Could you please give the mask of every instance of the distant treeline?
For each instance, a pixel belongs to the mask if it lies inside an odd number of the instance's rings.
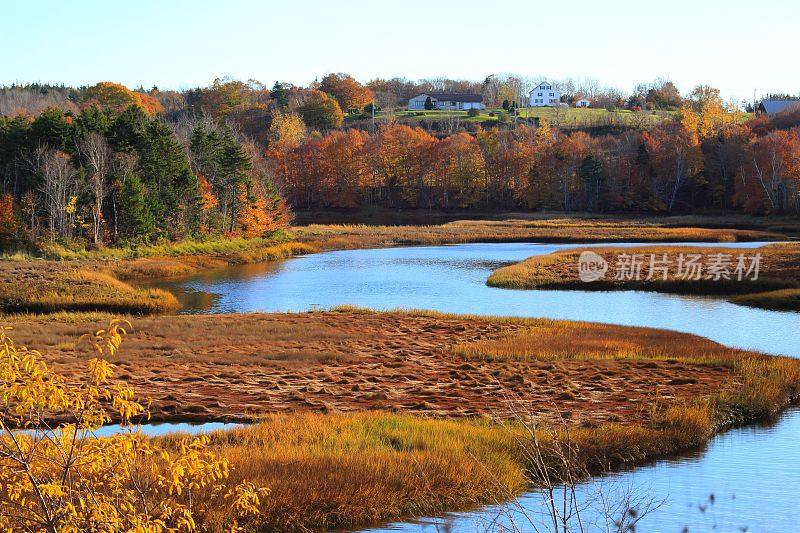
[[[707,209],[734,210],[757,214],[800,214],[800,127],[777,128],[800,123],[800,115],[763,118],[744,123],[714,102],[682,109],[678,120],[660,123],[644,131],[630,130],[618,135],[592,136],[579,132],[566,135],[543,121],[537,129],[523,125],[510,129],[481,129],[474,135],[462,132],[438,139],[421,129],[398,124],[382,126],[374,134],[354,129],[298,138],[296,129],[281,142],[273,142],[269,151],[277,183],[281,183],[291,204],[301,209],[375,206],[450,209],[454,208],[586,210],[596,212],[630,212],[671,213]]]
[[[425,130],[399,124],[387,113],[377,122],[343,129],[344,113],[359,114],[376,101],[373,91],[346,75],[331,74],[306,89],[279,83],[269,89],[257,83],[217,80],[211,87],[181,92],[133,90],[109,81],[80,89],[39,85],[0,89],[0,240],[81,240],[97,244],[182,238],[212,234],[262,235],[289,222],[289,205],[305,209],[374,206],[427,208],[540,209],[588,210],[598,212],[686,212],[698,209],[723,209],[768,214],[798,214],[800,173],[799,111],[744,121],[741,114],[722,103],[717,90],[700,85],[685,99],[669,101],[680,106],[674,117],[656,123],[646,120],[648,111],[633,111],[631,125],[612,134],[561,131],[558,124],[505,124],[464,132],[456,128],[435,137]]]
[[[96,243],[145,242],[163,239],[177,240],[207,234],[235,234],[258,237],[289,223],[290,211],[272,182],[263,150],[225,125],[208,118],[187,117],[171,123],[159,117],[159,103],[113,85],[110,90],[121,99],[112,106],[101,98],[102,106],[93,103],[77,113],[51,108],[34,117],[22,115],[0,117],[0,242],[16,240],[85,241]]]

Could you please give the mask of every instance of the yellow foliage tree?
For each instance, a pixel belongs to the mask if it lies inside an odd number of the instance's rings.
[[[269,131],[269,136],[270,148],[273,150],[286,150],[296,148],[306,137],[307,133],[305,125],[301,117],[295,113],[276,111],[273,115]]]
[[[224,483],[230,473],[227,461],[217,458],[208,447],[210,441],[204,436],[183,439],[178,445],[167,448],[146,437],[132,422],[133,417],[146,416],[146,411],[129,386],[111,382],[115,368],[107,359],[120,347],[129,322],[113,320],[109,327],[87,337],[100,356],[88,361],[86,376],[78,383],[70,382],[50,369],[39,352],[16,346],[3,327],[0,331],[0,529],[4,531],[45,531],[50,532],[123,531],[148,533],[195,531],[199,520],[214,506],[226,505],[232,530],[241,530],[240,523],[257,514],[265,491],[247,483],[228,488]],[[111,437],[99,437],[96,430],[113,419],[121,421],[123,431]]]
[[[108,109],[118,112],[120,112],[134,104],[139,107],[148,115],[152,115],[163,112],[163,107],[156,98],[148,94],[136,91],[132,91],[123,85],[111,82],[101,82],[86,89],[83,99],[83,107],[95,105],[103,109]]]

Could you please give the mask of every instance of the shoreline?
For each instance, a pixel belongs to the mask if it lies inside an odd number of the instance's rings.
[[[110,249],[79,253],[65,250],[50,253],[63,254],[60,260],[10,256],[0,262],[0,312],[112,311],[137,315],[168,314],[179,307],[172,295],[155,289],[138,288],[130,283],[180,278],[229,265],[281,260],[297,255],[335,250],[489,242],[613,243],[618,242],[708,242],[773,241],[787,238],[782,234],[755,230],[719,229],[661,226],[651,222],[621,222],[617,219],[560,217],[556,218],[476,221],[464,220],[429,226],[312,225],[295,227],[290,234],[282,232],[270,238],[193,241],[130,250]]]
[[[633,290],[672,294],[686,294],[721,297],[732,303],[770,310],[791,311],[800,311],[800,243],[788,242],[769,244],[755,249],[762,258],[758,279],[734,280],[702,278],[698,279],[682,279],[671,274],[664,279],[615,279],[613,269],[601,279],[587,282],[581,280],[578,274],[579,255],[582,251],[581,247],[528,258],[515,264],[500,268],[492,272],[485,282],[488,286],[505,289],[602,291]],[[666,254],[693,253],[707,256],[722,253],[732,253],[722,247],[704,246],[683,249],[644,245],[628,248],[600,247],[590,249],[606,260],[622,253],[639,255],[646,258]]]
[[[535,413],[544,427],[563,427],[580,446],[581,467],[594,474],[679,454],[703,445],[714,435],[729,428],[772,418],[798,399],[800,391],[800,360],[729,348],[697,336],[672,331],[553,320],[468,316],[429,312],[385,312],[346,308],[323,312],[149,317],[137,319],[123,349],[113,360],[120,378],[153,401],[154,420],[189,420],[167,406],[205,407],[211,411],[189,413],[191,421],[233,421],[216,413],[250,413],[257,422],[252,426],[211,432],[212,448],[231,461],[235,475],[273,488],[263,528],[267,530],[368,526],[380,522],[470,508],[520,494],[534,481],[517,447],[526,422],[523,413]],[[80,321],[55,322],[45,317],[17,317],[14,332],[20,343],[58,352],[52,366],[67,376],[85,361],[65,340],[104,321],[98,313]],[[382,498],[351,500],[364,493],[386,492]],[[247,409],[256,403],[274,407],[259,414]],[[419,485],[421,471],[426,479],[436,479],[437,486]],[[503,397],[514,403],[503,418]],[[375,461],[382,465],[386,476],[373,473]],[[320,494],[310,489],[324,479]],[[525,404],[525,410],[514,414],[513,406]],[[597,348],[599,338],[611,343]]]
[[[235,479],[251,479],[273,489],[262,525],[264,530],[366,527],[405,518],[463,510],[514,497],[531,486],[530,471],[516,446],[525,422],[510,413],[497,424],[497,398],[522,396],[550,428],[568,419],[568,430],[581,447],[581,467],[594,474],[622,467],[633,467],[695,449],[719,432],[771,418],[799,400],[800,365],[798,361],[729,348],[697,336],[662,330],[553,320],[452,315],[432,312],[382,312],[344,308],[324,312],[197,315],[152,315],[134,319],[135,330],[114,362],[119,378],[154,400],[153,422],[257,421],[253,426],[212,432],[212,447],[234,465]],[[455,233],[419,232],[417,228],[315,227],[299,232],[297,242],[272,243],[249,250],[253,260],[279,259],[300,252],[375,247],[446,244],[441,239],[476,239],[451,242],[491,242],[468,225]],[[87,306],[87,312],[72,312],[68,306],[56,315],[4,314],[0,320],[12,322],[20,343],[56,353],[53,367],[70,375],[86,360],[77,354],[74,338],[112,316]],[[123,260],[59,262],[53,272],[60,275],[102,264],[119,269],[104,289],[117,292],[132,282],[170,271],[184,275],[241,262],[241,256],[188,255]],[[621,229],[590,227],[580,231],[601,232],[594,242],[613,242]],[[572,231],[561,226],[521,240],[543,240],[548,232]],[[725,229],[713,235],[722,240],[732,234]],[[599,350],[596,340],[609,340],[610,346]],[[619,342],[637,338],[634,349]],[[276,245],[281,253],[264,252]],[[418,233],[408,243],[411,228]]]

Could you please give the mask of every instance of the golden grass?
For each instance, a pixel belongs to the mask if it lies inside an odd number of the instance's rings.
[[[501,220],[461,220],[438,225],[365,225],[361,224],[327,225],[313,224],[294,228],[294,232],[301,241],[314,243],[324,249],[345,249],[405,245],[433,245],[484,242],[548,242],[567,243],[590,242],[729,242],[785,239],[783,235],[773,232],[725,228],[673,227],[652,220],[636,221],[600,217],[594,218],[559,216],[542,219],[512,218]]]
[[[64,272],[45,279],[34,277],[20,277],[5,281],[0,287],[0,310],[5,313],[48,313],[70,311],[98,311],[136,315],[169,313],[179,308],[179,304],[171,293],[158,289],[143,289],[135,288],[106,273],[82,269]]]
[[[295,413],[271,416],[256,426],[211,434],[212,447],[233,466],[232,481],[247,480],[273,489],[265,502],[265,512],[255,525],[256,529],[273,531],[322,530],[363,526],[404,516],[434,514],[507,499],[525,488],[525,474],[515,436],[484,420],[435,420],[398,414],[366,413],[324,415]],[[224,517],[216,517],[216,524],[224,522]]]
[[[731,298],[731,302],[742,305],[772,310],[800,311],[800,289],[785,289],[738,296]]]
[[[217,237],[202,239],[187,239],[183,241],[141,245],[132,245],[117,247],[105,247],[90,250],[76,247],[69,247],[56,243],[43,243],[36,249],[28,253],[44,259],[66,261],[78,261],[135,259],[149,257],[178,257],[212,255],[234,255],[241,252],[267,247],[290,240],[293,236],[288,231],[279,230],[266,237],[249,238],[241,237]]]
[[[52,261],[29,258],[17,261],[0,261],[0,279],[6,278],[0,286],[0,312],[9,313],[31,312],[38,313],[65,311],[102,311],[140,315],[147,314],[164,314],[175,310],[180,306],[172,294],[159,289],[136,288],[124,282],[183,277],[206,270],[234,264],[275,261],[300,254],[316,252],[316,248],[306,243],[292,242],[277,242],[273,239],[232,239],[227,248],[215,243],[185,243],[172,245],[166,249],[172,254],[185,253],[190,255],[149,256],[132,259],[117,258],[89,259],[77,257],[70,261]],[[203,252],[214,251],[210,256]],[[127,252],[116,250],[120,255]],[[154,248],[151,252],[164,249]]]
[[[115,360],[131,384],[138,369],[158,369],[159,388],[180,400],[181,377],[168,369],[178,367],[191,374],[191,397],[197,399],[200,389],[210,390],[226,371],[235,381],[225,382],[224,389],[245,391],[249,402],[272,389],[270,377],[290,368],[293,378],[275,381],[309,398],[323,368],[327,387],[353,383],[359,371],[360,384],[381,387],[380,377],[422,383],[429,373],[444,396],[467,395],[467,390],[441,386],[456,371],[453,385],[466,384],[475,389],[478,367],[500,385],[509,368],[516,378],[530,378],[538,368],[548,383],[557,377],[560,368],[573,367],[591,382],[603,372],[635,389],[642,388],[621,371],[638,366],[654,385],[660,375],[670,384],[664,396],[648,394],[643,416],[586,425],[562,418],[563,426],[544,415],[544,403],[529,403],[524,391],[544,390],[547,383],[528,384],[518,390],[503,386],[481,393],[482,401],[493,408],[498,418],[434,418],[375,410],[360,397],[343,413],[308,413],[282,406],[291,412],[266,415],[254,426],[212,434],[212,449],[231,462],[234,482],[247,481],[273,489],[265,501],[264,513],[248,526],[261,531],[317,530],[359,527],[415,515],[436,514],[509,499],[537,480],[529,462],[530,434],[525,426],[534,415],[541,424],[536,434],[554,471],[558,471],[557,440],[567,438],[576,446],[575,469],[594,473],[674,454],[702,445],[715,432],[732,424],[769,418],[800,395],[800,360],[774,357],[728,348],[700,337],[668,331],[550,320],[474,317],[428,312],[381,313],[360,309],[342,309],[338,311],[295,314],[147,318],[136,321],[137,330],[146,330],[147,336],[132,334]],[[269,366],[267,375],[258,371],[259,362],[278,345],[305,346],[318,337],[347,354],[368,347],[375,352],[334,362],[300,359],[286,360],[286,367]],[[679,396],[677,380],[698,376],[697,371],[726,380],[721,387],[702,387],[697,394]],[[59,347],[64,340],[53,333],[81,331],[81,324],[46,322],[49,345]],[[555,391],[546,401],[563,409],[598,409],[596,399],[580,404],[559,399]],[[218,512],[201,518],[204,530],[221,531],[230,518]],[[422,356],[416,353],[438,340],[442,352],[432,353],[417,367],[396,365]],[[22,316],[15,328],[23,341],[32,334],[30,323],[41,319]],[[314,379],[302,377],[300,362],[312,365]],[[204,358],[216,374],[205,376],[199,358]],[[230,412],[234,403],[211,393]],[[498,364],[521,361],[541,361],[530,366]],[[465,342],[477,333],[491,338]],[[627,404],[638,392],[630,390],[623,400]],[[72,365],[62,357],[56,366]],[[517,402],[528,410],[514,411]],[[481,359],[479,366],[464,360]],[[220,339],[206,334],[218,330]],[[574,373],[569,381],[581,381]]]
[[[726,347],[703,337],[686,334],[676,335],[674,331],[583,322],[541,319],[529,328],[497,338],[457,344],[452,348],[454,355],[467,359],[480,361],[585,360],[618,360],[622,359],[677,360],[700,364],[731,367],[737,359],[747,352]]]
[[[211,447],[222,457],[231,461],[233,482],[246,481],[272,488],[262,514],[250,525],[260,531],[330,530],[363,527],[405,517],[431,515],[470,508],[479,504],[504,502],[539,481],[530,462],[531,437],[522,420],[500,423],[486,419],[432,419],[382,412],[343,414],[284,414],[271,416],[254,426],[211,433]],[[574,470],[596,473],[669,455],[703,444],[714,431],[708,409],[702,406],[670,407],[651,425],[606,424],[595,428],[552,429],[543,427],[535,431],[549,469],[557,472],[564,468],[555,452],[559,440],[566,438],[576,447]],[[202,526],[213,531],[220,530],[226,516],[208,516]],[[177,442],[177,436],[168,436],[161,441]]]
[[[580,280],[578,274],[579,257],[583,249],[573,249],[529,258],[515,264],[495,270],[486,281],[489,286],[514,289],[634,290],[643,290],[684,294],[719,294],[728,295],[762,293],[800,287],[800,245],[796,243],[766,245],[755,250],[733,250],[729,248],[683,247],[595,248],[591,250],[609,261],[610,267],[604,279],[588,283]],[[707,279],[705,275],[699,280],[687,280],[676,278],[677,268],[674,263],[679,254],[743,254],[749,258],[758,253],[762,256],[758,279],[754,280],[747,277],[740,282],[733,275],[730,280]],[[771,293],[767,296],[733,298],[733,302],[768,308],[797,309],[797,291]],[[615,280],[614,259],[621,253],[630,254],[640,254],[645,258],[640,279]],[[658,258],[665,254],[674,261],[667,278],[645,279],[649,267],[647,262],[652,253]]]

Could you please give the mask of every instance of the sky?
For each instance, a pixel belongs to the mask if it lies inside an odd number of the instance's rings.
[[[637,84],[667,76],[685,93],[701,82],[719,88],[726,99],[740,101],[771,92],[800,93],[800,69],[796,68],[800,39],[800,0],[723,1],[711,0],[569,0],[484,0],[384,1],[344,0],[229,0],[225,1],[187,0],[0,0],[0,84],[43,82],[83,85],[110,80],[134,87],[177,89],[209,85],[215,78],[256,79],[270,86],[277,80],[305,85],[329,72],[347,72],[363,82],[376,77],[485,79],[486,75],[508,73],[552,79],[591,78],[628,92]]]

